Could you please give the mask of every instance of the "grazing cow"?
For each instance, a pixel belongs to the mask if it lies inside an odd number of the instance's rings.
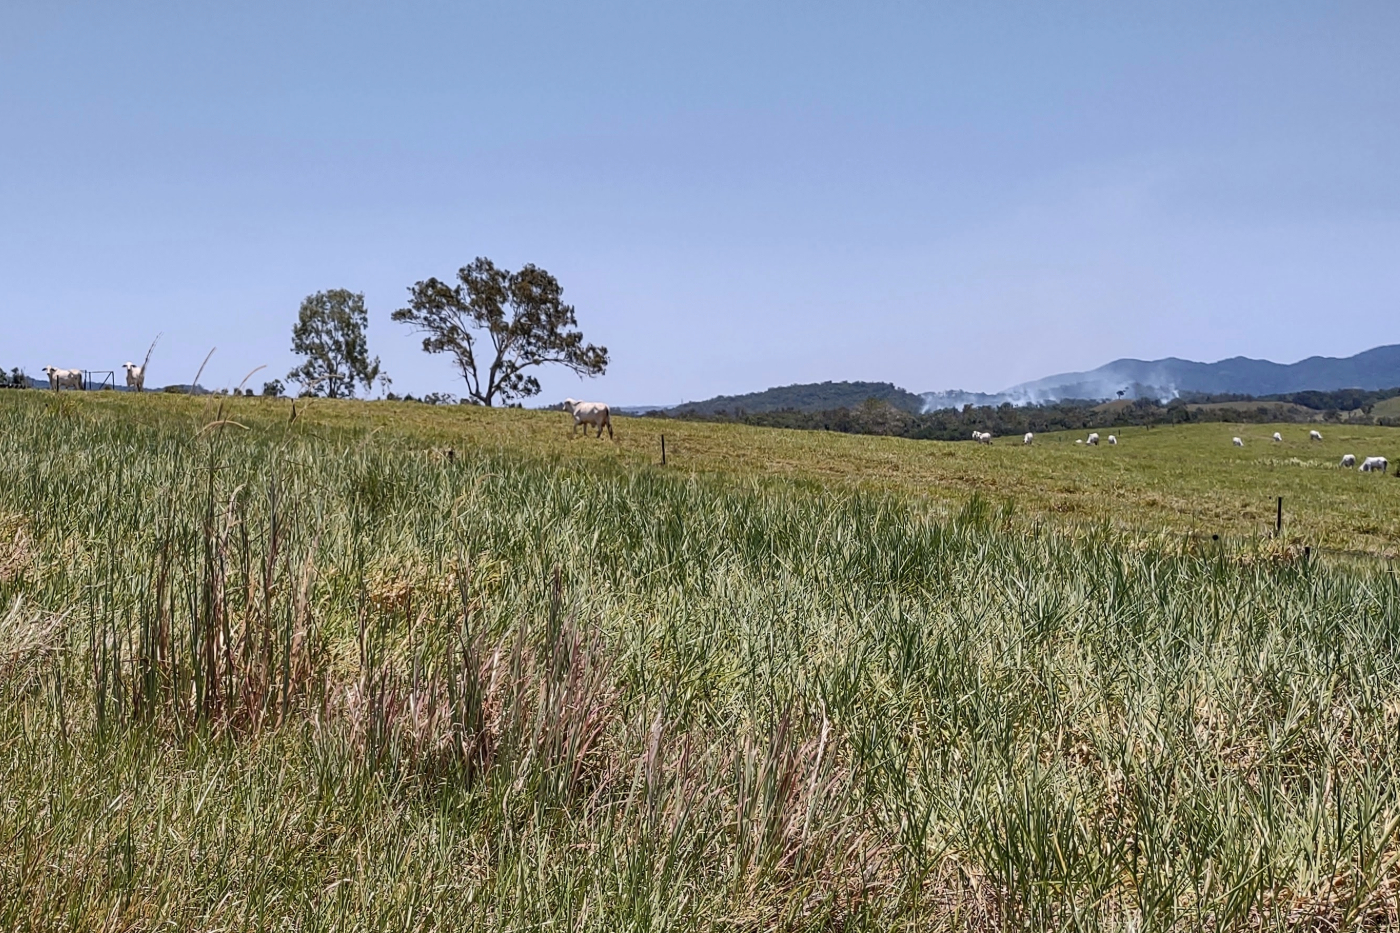
[[[583,425],[584,436],[587,436],[588,425],[593,425],[597,431],[597,436],[601,437],[602,430],[605,426],[609,433],[610,439],[614,437],[610,419],[610,409],[606,404],[598,402],[588,402],[571,399],[566,399],[563,404],[566,411],[570,412],[574,420],[571,436],[576,435],[579,425]]]
[[[1343,456],[1340,463],[1341,467],[1348,468],[1355,466],[1356,462],[1355,455],[1348,453]]]
[[[1088,445],[1098,445],[1100,438],[1099,433],[1089,433],[1087,440]]]
[[[1232,442],[1234,446],[1240,447],[1244,447],[1244,441],[1239,437],[1237,436],[1232,438]]]
[[[71,388],[81,390],[84,382],[82,370],[72,369],[59,369],[52,366],[46,366],[41,369],[48,375],[51,388],[57,391],[60,387],[67,386]]]
[[[1034,439],[1034,435],[1032,432],[1028,432],[1024,435],[1023,442],[1024,445],[1031,445]]]
[[[122,367],[126,370],[125,378],[127,387],[139,392],[144,391],[144,385],[145,367],[136,365],[130,362],[125,362]]]
[[[993,436],[990,432],[978,432],[974,431],[974,440],[983,444],[990,445],[992,440]]]
[[[1385,457],[1374,456],[1372,457],[1366,457],[1359,468],[1361,472],[1377,472],[1386,473],[1388,468],[1388,462]]]
[[[1109,435],[1107,440],[1110,445],[1117,445],[1117,439],[1115,435]]]
[[[1320,432],[1316,430],[1310,430],[1309,434],[1310,440],[1317,441],[1321,441],[1323,438]]]
[[[1279,432],[1274,432],[1272,436],[1272,440],[1276,442],[1282,442],[1283,438]]]

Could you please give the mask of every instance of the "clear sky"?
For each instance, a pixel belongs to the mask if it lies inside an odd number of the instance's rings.
[[[991,389],[1124,356],[1214,359],[1241,354],[1289,362],[1312,354],[1347,355],[1400,336],[1400,3],[738,3],[169,3],[3,0],[0,4],[0,366],[115,368],[164,332],[150,369],[153,384],[189,381],[210,347],[218,347],[202,382],[230,386],[259,363],[278,376],[290,369],[289,332],[302,296],[336,286],[364,292],[372,314],[368,339],[401,392],[461,391],[450,366],[389,318],[416,279],[447,276],[479,254],[511,268],[532,261],[558,276],[589,340],[609,346],[614,363],[599,381],[546,372],[541,403],[574,394],[624,404],[677,402],[807,380],[891,380],[912,390]]]

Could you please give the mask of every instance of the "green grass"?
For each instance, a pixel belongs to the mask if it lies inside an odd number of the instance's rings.
[[[1386,563],[1303,560],[1295,545],[1350,539],[1357,516],[1376,515],[1369,550],[1389,550],[1395,480],[1330,469],[1343,446],[1363,440],[1383,452],[1390,430],[1323,427],[1325,442],[1267,443],[1272,425],[1122,432],[1119,447],[1087,450],[1060,436],[980,447],[619,419],[619,444],[568,439],[559,414],[374,405],[277,403],[13,393],[0,397],[0,929],[1137,929],[1378,928],[1397,922],[1400,587]],[[1256,537],[1276,494],[1332,504],[1344,514],[1299,508],[1286,541]],[[660,470],[651,441],[664,428],[673,465]],[[1258,499],[1262,517],[1229,517],[1228,507]],[[1177,534],[1219,527],[1223,540]]]
[[[1400,418],[1400,396],[1396,396],[1391,398],[1382,400],[1376,403],[1372,410],[1371,414],[1377,418]]]
[[[1338,467],[1342,454],[1381,455],[1400,465],[1400,428],[1339,424],[1209,424],[1116,430],[1120,445],[1092,448],[1074,443],[1088,432],[1043,434],[1027,449],[1020,436],[995,439],[992,446],[757,428],[738,425],[617,418],[617,441],[571,438],[564,413],[380,403],[298,401],[296,420],[289,426],[291,401],[193,399],[177,396],[126,397],[116,393],[7,393],[0,401],[72,411],[92,420],[163,426],[182,421],[191,432],[223,412],[259,439],[333,437],[344,443],[391,441],[406,453],[468,448],[628,471],[659,462],[661,434],[666,434],[669,471],[898,493],[926,500],[945,515],[954,514],[971,495],[983,496],[1029,520],[1049,520],[1062,527],[1107,525],[1139,534],[1189,534],[1247,540],[1274,533],[1277,496],[1285,498],[1285,541],[1304,546],[1388,557],[1400,555],[1400,483],[1392,476],[1365,475]],[[1323,442],[1309,442],[1307,431],[1314,426],[1324,434]],[[1243,449],[1231,446],[1233,435],[1247,442]],[[1276,430],[1286,441],[1270,441]]]

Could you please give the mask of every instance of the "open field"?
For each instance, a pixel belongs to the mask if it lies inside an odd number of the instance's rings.
[[[1400,483],[1392,476],[1364,475],[1337,467],[1343,453],[1383,455],[1400,465],[1400,428],[1337,424],[1209,424],[1117,430],[1118,447],[1075,445],[1086,434],[1041,434],[1030,449],[1018,437],[997,438],[991,446],[677,421],[616,417],[617,443],[570,438],[564,413],[385,403],[297,402],[297,420],[290,427],[291,401],[153,396],[134,399],[108,393],[54,396],[36,391],[23,399],[27,405],[55,405],[86,417],[159,425],[182,419],[193,430],[220,411],[262,437],[305,436],[328,432],[346,443],[372,436],[406,451],[462,446],[626,469],[660,462],[659,436],[666,434],[670,471],[786,480],[913,494],[950,513],[977,493],[1027,519],[1044,518],[1060,525],[1104,523],[1137,532],[1215,534],[1245,539],[1273,533],[1277,496],[1285,497],[1285,540],[1308,546],[1394,557],[1400,550]],[[1321,429],[1323,442],[1307,441],[1310,427]],[[1247,442],[1242,450],[1231,445],[1236,434]],[[1287,439],[1281,444],[1269,440],[1275,430]]]
[[[1372,411],[1372,415],[1377,418],[1400,418],[1400,396],[1397,396],[1377,402]]]
[[[1392,553],[1400,482],[1331,468],[1342,452],[1391,454],[1394,429],[1324,426],[1325,442],[1309,445],[1304,428],[1215,425],[1121,432],[1118,448],[1086,449],[1056,435],[988,447],[618,418],[619,442],[568,440],[563,414],[323,402],[283,402],[0,393],[0,929],[1380,929],[1400,922],[1400,584],[1387,562],[1302,560],[1302,543]],[[1288,538],[1260,538],[1277,494],[1289,505]],[[662,429],[673,466],[654,467]]]

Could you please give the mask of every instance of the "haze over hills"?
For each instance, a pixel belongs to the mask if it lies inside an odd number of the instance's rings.
[[[1400,386],[1400,345],[1385,345],[1345,358],[1314,356],[1289,365],[1237,356],[1210,364],[1173,358],[1150,361],[1119,359],[1091,371],[1059,374],[1013,386],[999,393],[986,393],[951,390],[916,394],[886,382],[831,382],[790,385],[747,394],[724,396],[675,406],[669,410],[703,414],[747,412],[756,413],[785,410],[818,411],[854,407],[873,397],[909,412],[1009,403],[1017,405],[1046,403],[1069,399],[1111,400],[1122,390],[1124,398],[1148,397],[1164,401],[1185,393],[1233,394],[1259,396],[1311,390],[1326,391],[1348,388],[1374,390]]]
[[[1127,397],[1147,396],[1166,400],[1184,392],[1266,395],[1313,390],[1325,391],[1347,388],[1374,390],[1400,385],[1400,344],[1374,348],[1347,358],[1314,356],[1289,365],[1237,356],[1209,364],[1173,358],[1151,361],[1120,359],[1088,372],[1058,374],[1011,387],[998,395],[1020,404],[1071,398],[1102,399],[1115,397],[1121,389]]]

